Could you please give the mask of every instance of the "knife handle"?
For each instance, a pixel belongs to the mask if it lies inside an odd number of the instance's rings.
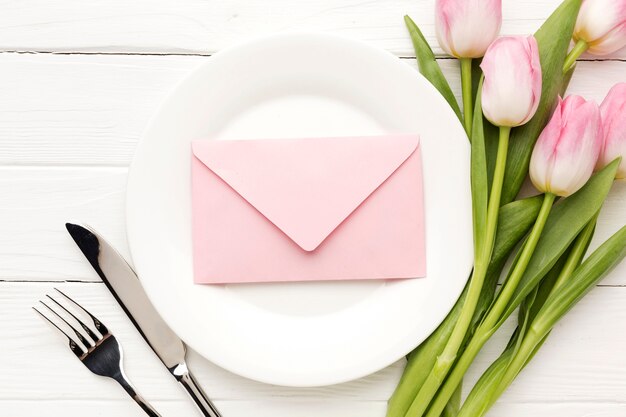
[[[190,372],[186,372],[178,376],[178,380],[184,387],[197,406],[205,417],[221,417],[221,415],[200,387],[195,379]]]

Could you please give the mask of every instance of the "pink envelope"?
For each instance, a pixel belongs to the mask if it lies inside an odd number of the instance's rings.
[[[222,141],[222,140],[193,141],[192,172],[193,242],[195,283],[222,283],[413,278],[425,276],[425,251],[422,170],[419,137],[415,135],[387,135],[385,136]]]

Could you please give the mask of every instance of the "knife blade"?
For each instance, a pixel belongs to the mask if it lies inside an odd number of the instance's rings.
[[[185,359],[186,353],[186,347],[182,340],[174,333],[164,321],[148,298],[135,272],[122,256],[103,238],[94,230],[88,226],[70,223],[66,223],[67,230],[81,251],[105,284],[144,339],[170,372],[183,386],[205,417],[221,417],[217,410],[200,387],[187,367]]]

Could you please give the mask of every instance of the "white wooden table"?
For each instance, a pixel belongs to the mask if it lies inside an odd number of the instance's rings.
[[[125,348],[127,373],[147,398],[166,416],[197,415],[183,393],[141,339],[64,231],[64,222],[73,218],[86,221],[108,236],[126,256],[124,204],[126,173],[142,130],[160,102],[178,81],[218,50],[247,38],[280,31],[307,30],[328,32],[360,39],[392,52],[415,68],[412,48],[401,17],[410,13],[434,46],[433,0],[303,0],[227,1],[205,0],[90,0],[14,0],[0,4],[0,417],[70,416],[142,416],[140,411],[113,382],[90,375],[29,307],[55,286],[75,296],[113,329]],[[492,411],[490,416],[613,417],[626,416],[626,264],[621,265],[558,326],[543,349]],[[337,386],[311,389],[293,389],[266,385],[241,378],[216,367],[192,352],[189,360],[200,381],[226,417],[381,417],[404,364],[404,360],[367,378]],[[600,61],[584,55],[568,91],[600,101],[615,82],[626,81],[626,50]],[[533,33],[560,0],[505,0],[503,32],[507,34]],[[602,212],[594,246],[626,222],[626,182],[616,184]],[[481,353],[467,380],[473,382],[506,341],[514,325],[510,322]],[[438,48],[441,64],[459,92],[458,62],[446,58]]]

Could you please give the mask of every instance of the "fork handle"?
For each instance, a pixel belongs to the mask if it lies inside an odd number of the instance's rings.
[[[178,381],[182,384],[188,393],[205,417],[221,417],[221,415],[200,387],[191,373],[187,371],[177,376]]]
[[[135,392],[134,394],[130,394],[133,399],[149,417],[161,417],[159,413],[145,400],[142,396]]]
[[[114,378],[124,389],[128,394],[141,408],[148,416],[153,417],[162,417],[139,393],[138,394],[132,385],[121,375],[114,377]]]

